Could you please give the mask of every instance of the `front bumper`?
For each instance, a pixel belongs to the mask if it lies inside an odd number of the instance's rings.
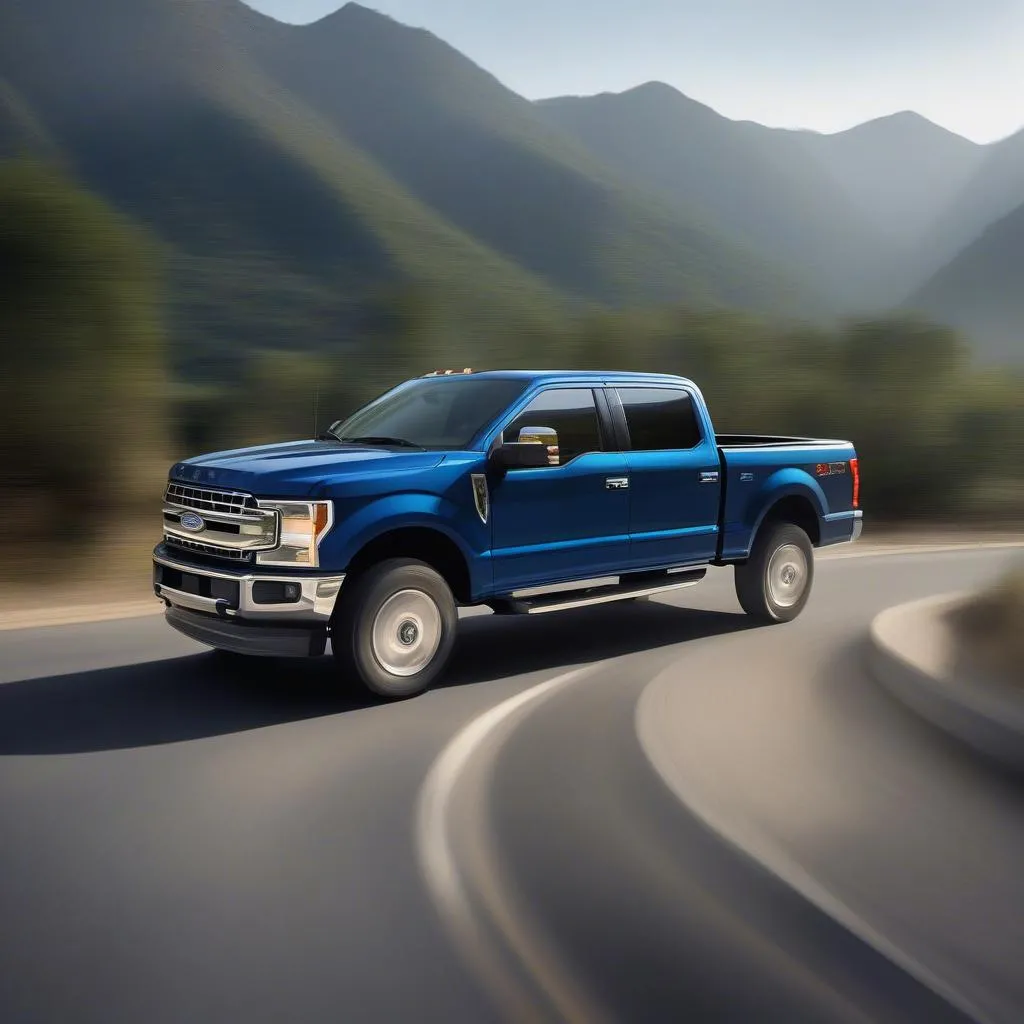
[[[197,565],[175,557],[161,544],[153,553],[153,576],[154,594],[167,605],[167,622],[183,633],[212,646],[241,653],[306,656],[311,653],[324,653],[321,645],[346,575],[258,573]],[[288,600],[274,600],[283,596],[289,591]],[[270,643],[275,633],[280,643]]]
[[[221,619],[204,613],[191,611],[171,605],[167,609],[165,615],[167,623],[187,637],[216,649],[251,656],[308,658],[325,654],[327,635],[326,627],[284,626],[268,623],[252,623],[237,619]]]

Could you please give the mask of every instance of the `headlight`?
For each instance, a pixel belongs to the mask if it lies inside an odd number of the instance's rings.
[[[278,514],[280,527],[278,546],[272,550],[256,552],[257,563],[264,565],[317,567],[319,563],[318,548],[320,542],[333,526],[333,506],[331,502],[261,501],[258,506],[275,510]]]

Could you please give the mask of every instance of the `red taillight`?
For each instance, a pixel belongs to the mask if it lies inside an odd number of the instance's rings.
[[[852,475],[853,484],[852,503],[853,509],[859,509],[859,503],[860,478],[859,471],[859,458],[854,458],[849,461],[850,470]]]

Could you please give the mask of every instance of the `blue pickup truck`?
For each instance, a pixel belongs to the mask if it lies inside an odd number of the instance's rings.
[[[497,614],[538,614],[660,594],[698,584],[711,566],[734,566],[736,596],[746,613],[768,624],[795,619],[809,599],[816,547],[857,540],[861,530],[858,459],[850,442],[786,437],[716,434],[699,387],[682,377],[636,373],[491,371],[436,371],[393,388],[317,438],[203,455],[172,466],[163,504],[163,539],[154,552],[154,588],[171,626],[207,646],[234,654],[309,657],[332,651],[342,674],[386,698],[405,698],[423,691],[442,673],[454,647],[459,606],[488,606]]]

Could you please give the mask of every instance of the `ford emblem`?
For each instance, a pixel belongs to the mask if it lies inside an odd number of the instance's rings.
[[[186,512],[180,518],[180,526],[184,529],[191,532],[198,532],[204,529],[206,524],[202,517],[192,512]]]

